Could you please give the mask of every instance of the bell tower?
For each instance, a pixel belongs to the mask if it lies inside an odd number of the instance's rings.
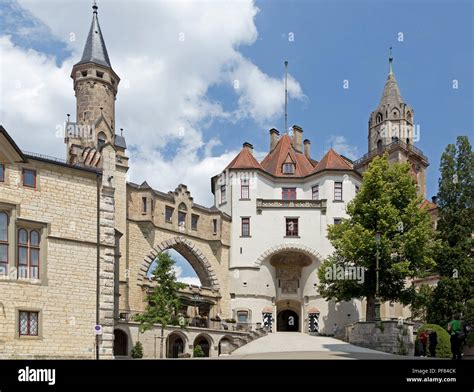
[[[420,136],[419,132],[414,123],[414,113],[413,108],[404,101],[401,95],[400,90],[393,71],[393,59],[390,47],[389,68],[389,72],[385,84],[381,99],[376,110],[370,114],[368,124],[368,153],[358,160],[354,161],[354,168],[360,172],[363,172],[374,157],[388,152],[390,162],[409,162],[411,169],[411,173],[417,184],[419,195],[425,195],[426,191],[426,169],[429,164],[427,158],[419,148],[415,147],[414,143],[418,141]]]
[[[99,150],[101,146],[107,143],[115,144],[115,100],[120,79],[112,68],[98,20],[98,7],[94,2],[93,9],[92,22],[81,60],[73,66],[71,76],[73,80],[76,99],[76,123],[68,123],[66,138],[68,160],[74,163],[75,155],[74,146]]]

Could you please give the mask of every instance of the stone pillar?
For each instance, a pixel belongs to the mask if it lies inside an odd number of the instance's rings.
[[[102,326],[102,335],[100,338],[99,355],[101,359],[113,359],[114,327],[115,259],[116,254],[115,247],[116,243],[115,230],[115,189],[114,185],[115,157],[115,150],[109,145],[103,149],[102,160],[102,182],[100,190],[100,200],[99,211],[100,221],[99,225],[100,245],[99,286],[99,322]]]

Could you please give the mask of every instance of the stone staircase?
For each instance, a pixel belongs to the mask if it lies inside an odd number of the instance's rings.
[[[263,329],[259,329],[257,330],[253,330],[248,332],[244,335],[237,336],[233,336],[231,340],[230,341],[230,346],[228,354],[232,353],[232,352],[241,347],[257,339],[266,335],[267,335],[267,331]]]

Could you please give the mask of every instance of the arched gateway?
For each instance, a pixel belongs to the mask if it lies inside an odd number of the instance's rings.
[[[143,261],[139,270],[138,283],[143,282],[144,279],[151,265],[158,255],[160,253],[168,249],[174,249],[180,253],[191,265],[199,278],[201,282],[202,286],[214,289],[215,290],[219,290],[219,283],[215,273],[211,264],[204,255],[197,245],[190,240],[182,236],[177,236],[173,238],[162,242],[153,248],[145,258]]]

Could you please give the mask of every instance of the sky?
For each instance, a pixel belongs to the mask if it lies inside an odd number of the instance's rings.
[[[455,0],[285,1],[145,1],[99,0],[99,20],[113,68],[121,78],[116,103],[117,129],[124,128],[130,159],[129,180],[138,183],[146,181],[155,188],[165,192],[175,189],[180,182],[186,184],[196,202],[209,206],[213,204],[209,179],[223,169],[241,148],[243,142],[253,143],[257,157],[263,157],[268,150],[270,128],[284,129],[284,60],[288,61],[289,87],[288,123],[302,126],[305,138],[310,139],[313,158],[319,160],[330,147],[354,160],[367,152],[367,122],[370,114],[378,105],[388,71],[389,46],[393,48],[394,70],[403,98],[414,110],[414,120],[421,133],[417,145],[430,160],[427,177],[427,197],[436,194],[441,155],[447,144],[455,142],[457,135],[473,136],[474,2]],[[23,150],[64,158],[65,148],[60,130],[69,112],[75,119],[75,101],[70,74],[73,64],[79,61],[91,23],[92,1],[21,0],[15,1],[0,0],[0,122]]]

